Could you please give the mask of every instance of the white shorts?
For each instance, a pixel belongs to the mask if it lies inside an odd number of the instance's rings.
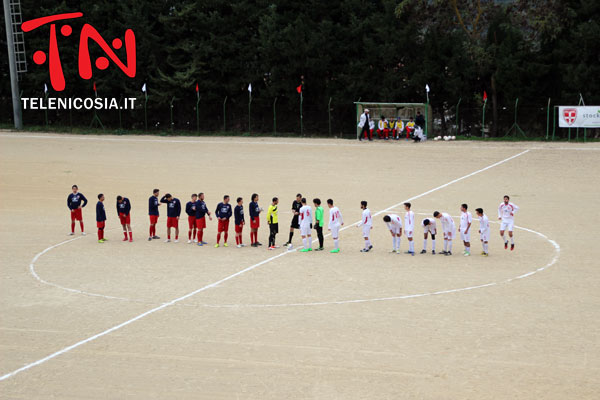
[[[329,228],[331,232],[332,237],[335,239],[335,238],[339,238],[339,234],[340,226],[333,226]]]
[[[489,241],[490,233],[489,228],[488,230],[482,231],[480,234],[480,239],[485,242],[487,242]]]
[[[510,233],[511,232],[513,231],[514,221],[505,222],[503,221],[502,220],[500,230],[502,231],[506,231],[507,229]]]
[[[401,229],[403,228],[400,227],[396,227],[398,228],[393,228],[389,230],[394,234],[397,235],[401,233]]]
[[[408,238],[413,238],[414,231],[412,231],[410,232],[405,230],[404,233],[407,239]]]
[[[456,232],[456,226],[452,225],[453,226],[448,227],[448,229],[444,231],[444,236],[448,238],[448,239],[452,239],[454,236],[454,232]]]
[[[362,228],[363,237],[366,238],[368,238],[370,236],[371,226],[369,225],[363,225]]]
[[[301,236],[310,236],[311,234],[311,229],[310,225],[302,225],[300,226]]]
[[[470,231],[469,229],[469,233],[465,234],[466,233],[461,232],[460,237],[461,235],[461,240],[465,242],[470,242]]]
[[[428,225],[424,227],[424,233],[427,234],[428,232],[433,235],[435,234],[435,229],[430,225]]]

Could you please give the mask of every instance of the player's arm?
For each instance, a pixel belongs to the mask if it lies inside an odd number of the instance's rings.
[[[160,203],[168,203],[167,198],[166,200],[166,196],[164,196],[160,199]]]
[[[81,198],[83,202],[80,206],[80,208],[82,208],[86,206],[88,202],[88,201],[84,195],[83,194],[79,194],[81,195]]]
[[[514,214],[516,214],[519,209],[519,207],[517,205],[513,204],[512,203],[513,209],[512,215],[514,216]]]
[[[501,220],[502,216],[502,205],[501,203],[498,209],[498,219]]]
[[[116,205],[117,215],[120,216],[119,205],[118,201],[116,201]]]
[[[178,220],[180,218],[181,210],[181,202],[178,200],[177,199],[176,206],[176,212]]]
[[[226,217],[226,219],[227,219],[231,218],[232,214],[232,207],[229,207],[228,210]]]
[[[71,209],[71,203],[72,205],[71,196],[72,198],[71,194],[69,194],[67,200],[67,205],[69,209],[70,211]]]

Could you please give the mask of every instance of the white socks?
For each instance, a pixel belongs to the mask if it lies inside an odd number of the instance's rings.
[[[511,240],[511,244],[514,244],[514,237],[510,237]]]
[[[483,251],[486,253],[488,253],[488,245],[487,243],[483,243]]]
[[[306,238],[302,238],[303,247],[304,247],[305,249],[309,247],[307,247]]]
[[[339,239],[334,239],[334,243],[335,249],[338,249],[339,247]]]
[[[448,240],[448,251],[451,252],[452,250],[452,240]]]
[[[447,239],[444,239],[444,251],[447,251],[448,243]]]
[[[468,253],[470,253],[470,247],[465,247],[465,251]]]
[[[412,241],[409,241],[409,250],[410,252],[414,252],[414,240],[410,240]]]
[[[424,239],[423,244],[423,249],[426,250],[427,248],[427,239]]]
[[[400,249],[401,241],[401,237],[394,236],[393,239],[393,250],[398,250]]]
[[[432,249],[434,252],[436,245],[436,240],[432,240]]]

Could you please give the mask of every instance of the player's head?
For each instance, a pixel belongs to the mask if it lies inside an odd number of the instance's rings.
[[[441,213],[439,211],[435,211],[433,214],[434,217],[437,218],[441,218]]]
[[[118,195],[116,199],[118,203],[122,203],[123,199],[123,197],[119,195]]]
[[[259,195],[255,193],[254,192],[251,196],[251,201],[255,202],[258,201],[259,197]]]
[[[302,202],[300,203],[306,205],[307,201],[306,198],[302,197],[300,201]]]
[[[242,197],[238,197],[236,200],[237,204],[240,205],[243,203],[243,199]]]
[[[502,198],[504,199],[504,203],[507,204],[508,204],[508,203],[510,199],[511,198],[507,195],[506,195]]]
[[[334,205],[334,203],[332,199],[328,199],[327,202],[329,208],[332,208]]]
[[[230,199],[230,196],[228,195],[224,195],[223,200],[223,201],[225,204],[229,203]]]
[[[73,193],[76,194],[78,191],[78,187],[77,185],[73,185],[72,188]]]
[[[411,207],[411,203],[407,202],[404,203],[405,210],[409,211]]]
[[[385,116],[383,115],[381,115],[380,118],[381,120],[385,120]]]
[[[389,215],[385,215],[383,218],[384,222],[389,223],[391,221],[391,217]]]
[[[278,199],[277,197],[273,197],[272,200],[273,205],[277,205],[278,203]]]
[[[466,212],[468,208],[468,205],[465,203],[464,202],[461,206],[461,210],[462,212]]]
[[[367,207],[367,201],[361,201],[361,209],[366,209]]]
[[[426,226],[430,225],[430,220],[428,219],[424,219],[423,221],[423,225]]]
[[[160,196],[159,195],[159,191],[160,193],[159,189],[154,189],[153,191],[153,195],[156,197]]]
[[[421,114],[420,111],[417,111],[417,115],[420,115]]]
[[[165,194],[165,196],[166,200],[170,201],[172,199],[172,195],[169,193]]]
[[[301,201],[302,197],[302,196],[299,192],[296,196],[296,200],[299,201]]]
[[[413,117],[408,118],[411,120],[409,121],[413,121]]]
[[[313,202],[316,206],[320,206],[321,204],[321,200],[319,198],[315,198],[314,200],[313,198]]]
[[[197,193],[196,195],[195,193],[191,195],[191,199],[194,201],[198,200],[197,199]]]
[[[202,201],[204,200],[204,194],[205,193],[201,192],[199,193],[198,194],[198,199]]]
[[[97,195],[99,201],[104,201],[104,196],[101,192],[99,195],[98,193],[98,197]]]
[[[477,207],[476,212],[478,216],[483,216],[484,213],[482,208],[478,208]]]

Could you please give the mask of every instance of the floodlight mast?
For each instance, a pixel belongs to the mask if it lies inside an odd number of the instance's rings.
[[[9,0],[3,0],[3,4],[5,20],[7,41],[8,57],[10,74],[12,98],[13,107],[14,125],[15,129],[19,130],[23,130],[22,113],[18,81],[18,76],[14,44],[14,36],[12,20],[13,20]]]

